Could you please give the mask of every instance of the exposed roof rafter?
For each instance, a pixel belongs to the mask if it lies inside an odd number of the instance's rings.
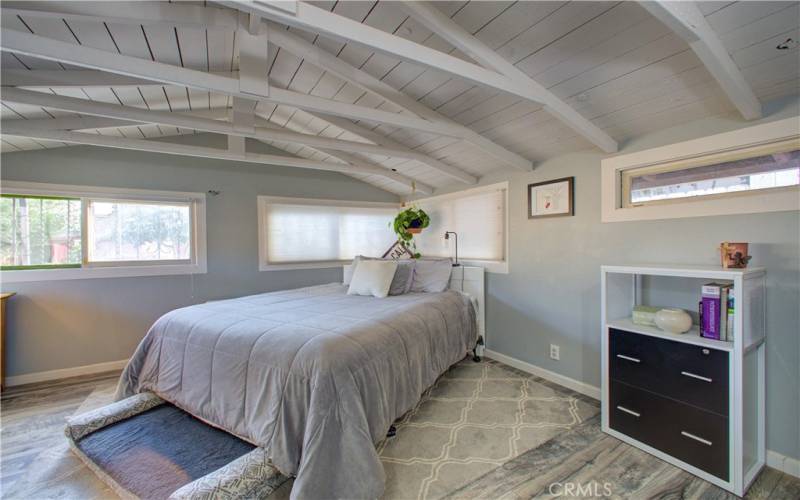
[[[47,126],[39,127],[45,120],[14,120],[3,122],[3,134],[11,136],[16,136],[42,140],[49,140],[70,143],[159,153],[182,156],[189,156],[309,169],[340,172],[347,174],[375,175],[384,177],[405,186],[409,189],[429,193],[433,191],[431,187],[398,173],[382,167],[364,162],[356,164],[327,162],[287,156],[233,151],[222,149],[180,144],[168,142],[114,137],[96,134],[53,129]],[[124,126],[124,122],[117,122],[113,127]]]
[[[274,20],[309,31],[347,40],[356,44],[414,63],[423,65],[478,84],[506,92],[544,105],[546,109],[579,133],[606,152],[615,152],[618,148],[616,141],[560,99],[516,68],[509,62],[505,60],[504,73],[497,72],[347,18],[303,2],[297,2],[297,13],[293,15],[266,8],[256,3],[231,1],[223,3],[248,12],[253,12]],[[420,17],[431,8],[435,12],[423,22],[429,26],[437,27],[434,31],[446,31],[453,40],[457,39],[461,45],[477,46],[480,42],[449,18],[436,9],[423,5],[417,13]],[[417,2],[407,3],[402,4],[413,7]],[[499,59],[493,62],[498,65],[503,64]],[[496,53],[495,58],[501,59]]]
[[[724,46],[694,1],[670,1],[654,0],[640,3],[644,8],[685,40],[717,81],[744,118],[748,120],[761,118],[763,114],[761,103]]]
[[[208,132],[299,144],[331,149],[387,156],[407,157],[411,159],[427,158],[424,154],[405,148],[394,148],[353,141],[347,141],[289,131],[244,126],[196,116],[189,116],[175,112],[148,110],[133,107],[87,100],[14,88],[6,88],[3,92],[3,98],[9,101],[79,113],[144,123],[154,123]]]
[[[453,137],[461,138],[463,132],[462,128],[433,122],[415,117],[337,101],[277,88],[271,88],[269,97],[257,96],[240,92],[238,79],[123,55],[55,40],[14,30],[5,30],[0,41],[0,48],[6,51],[134,77],[234,96],[256,99],[260,101],[316,111],[327,114],[380,123]]]

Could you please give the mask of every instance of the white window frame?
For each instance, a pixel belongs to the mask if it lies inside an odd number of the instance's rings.
[[[509,274],[509,268],[510,252],[509,237],[510,230],[509,221],[510,217],[509,210],[509,182],[505,181],[435,196],[415,199],[414,202],[419,202],[443,200],[468,196],[484,192],[499,190],[505,190],[504,203],[504,260],[499,261],[472,259],[464,259],[459,257],[459,263],[470,266],[483,267],[488,273]]]
[[[398,209],[399,203],[351,201],[324,199],[266,196],[260,194],[257,198],[258,219],[259,271],[337,268],[352,261],[348,260],[318,261],[313,262],[270,264],[268,258],[268,249],[267,210],[269,204],[285,204],[319,206],[353,207],[360,208],[391,208]]]
[[[697,139],[623,155],[607,158],[601,161],[601,219],[603,223],[725,215],[774,212],[800,210],[800,186],[748,191],[719,195],[679,198],[672,200],[668,203],[651,203],[634,206],[623,206],[622,171],[693,159],[787,140],[800,140],[800,118],[792,117]]]
[[[198,274],[207,273],[206,208],[206,193],[146,190],[9,181],[3,181],[0,189],[3,193],[80,198],[82,202],[82,266],[77,268],[33,269],[2,271],[2,282],[10,283],[97,278],[106,278]],[[192,211],[192,258],[188,261],[162,261],[88,262],[87,222],[86,205],[88,199],[121,201],[179,203],[191,202]]]

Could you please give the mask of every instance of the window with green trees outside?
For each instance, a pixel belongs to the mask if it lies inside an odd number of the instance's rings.
[[[4,270],[57,268],[62,267],[80,267],[82,259],[81,239],[82,201],[78,198],[71,198],[17,195],[4,195],[0,199],[0,268]]]

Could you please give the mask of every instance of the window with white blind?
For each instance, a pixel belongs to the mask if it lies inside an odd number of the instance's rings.
[[[397,240],[390,226],[398,210],[395,204],[269,197],[259,196],[259,238],[260,270],[267,270],[312,267],[332,267],[351,260],[357,255],[380,256]]]
[[[457,233],[458,251],[459,261],[470,264],[484,265],[489,272],[507,272],[507,199],[508,183],[501,183],[435,197],[418,200],[414,202],[430,216],[431,221],[430,226],[415,236],[418,251],[424,256],[450,257],[455,258],[455,238],[444,239],[445,232],[450,231]]]

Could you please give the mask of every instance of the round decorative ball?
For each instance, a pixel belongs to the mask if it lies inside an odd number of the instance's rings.
[[[658,311],[655,316],[655,322],[658,327],[665,331],[678,334],[687,332],[691,329],[692,323],[691,316],[684,310],[676,308],[666,308]]]

